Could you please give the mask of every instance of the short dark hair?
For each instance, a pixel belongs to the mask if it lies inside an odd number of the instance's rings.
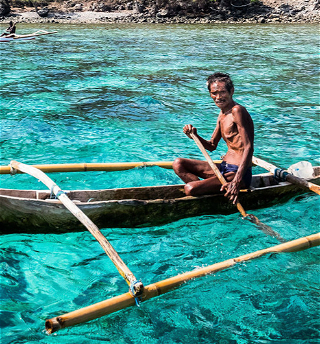
[[[218,72],[211,75],[207,78],[207,85],[209,92],[210,90],[210,85],[217,81],[224,82],[227,90],[228,90],[229,94],[234,86],[232,81],[229,75],[219,72]]]

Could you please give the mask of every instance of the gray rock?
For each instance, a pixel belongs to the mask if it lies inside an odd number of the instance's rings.
[[[167,17],[169,13],[168,9],[163,9],[159,11],[158,11],[156,15],[159,19],[160,18]]]
[[[133,11],[136,13],[143,13],[144,9],[145,9],[143,5],[137,2],[135,2],[133,7]]]
[[[133,3],[131,2],[127,3],[126,2],[125,9],[128,10],[133,10]]]
[[[37,14],[41,17],[47,17],[49,12],[49,9],[47,8],[43,8],[39,10],[37,10]]]
[[[83,7],[84,6],[80,3],[79,3],[75,4],[76,5],[72,8],[76,11],[82,11]]]

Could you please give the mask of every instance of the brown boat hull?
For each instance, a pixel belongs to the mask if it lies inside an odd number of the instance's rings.
[[[142,227],[165,224],[184,218],[212,214],[229,214],[237,212],[237,208],[221,194],[209,195],[198,197],[185,197],[182,185],[146,187],[119,189],[67,191],[67,196],[100,228],[125,227]],[[50,192],[46,191],[0,189],[0,233],[61,233],[73,231],[82,231],[86,228],[69,212],[59,200],[49,200]],[[253,182],[254,187],[252,191],[242,192],[240,196],[240,202],[246,210],[262,208],[285,202],[291,198],[306,191],[298,186],[287,183],[276,183],[270,174],[254,175]],[[320,178],[316,178],[311,181],[319,183]]]

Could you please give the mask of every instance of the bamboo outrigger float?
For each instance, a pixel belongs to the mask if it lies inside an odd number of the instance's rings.
[[[291,252],[296,252],[320,245],[320,233],[318,233],[288,242],[231,259],[189,272],[158,282],[149,285],[144,287],[144,291],[140,298],[142,302],[168,292],[186,282],[192,279],[200,277],[233,267],[238,263],[258,258],[270,253]],[[131,293],[129,292],[98,303],[89,306],[75,311],[46,320],[45,325],[46,331],[50,334],[66,327],[72,326],[92,320],[134,305],[135,300]]]

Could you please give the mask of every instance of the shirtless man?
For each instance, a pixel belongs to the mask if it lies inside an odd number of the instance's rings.
[[[228,150],[223,159],[222,163],[217,165],[227,182],[223,187],[219,180],[208,163],[204,161],[181,158],[177,158],[173,164],[173,168],[176,174],[186,183],[185,188],[186,195],[198,196],[204,194],[212,194],[221,191],[226,191],[225,195],[235,204],[237,201],[240,188],[245,188],[249,187],[252,176],[251,166],[252,162],[254,134],[254,129],[253,122],[250,115],[244,107],[236,103],[233,99],[234,89],[232,81],[228,74],[216,73],[208,77],[207,84],[210,95],[221,111],[218,117],[217,124],[210,140],[205,140],[197,134],[197,129],[190,124],[186,125],[183,129],[184,133],[190,138],[191,132],[198,137],[205,148],[209,151],[215,151],[221,138],[227,143]]]
[[[11,21],[10,20],[9,26],[3,34],[1,34],[1,38],[3,36],[9,37],[7,38],[12,37],[14,36],[16,31],[16,27],[14,23]]]

